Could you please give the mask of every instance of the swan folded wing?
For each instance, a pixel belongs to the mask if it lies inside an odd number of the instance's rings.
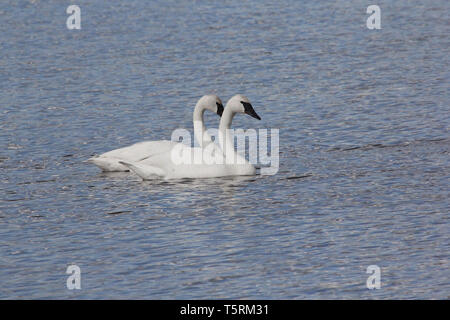
[[[94,164],[104,171],[129,171],[129,168],[118,162],[122,160],[130,162],[135,162],[163,153],[168,153],[177,142],[166,140],[162,140],[160,141],[147,141],[136,143],[130,146],[113,150],[102,154],[96,157],[90,158],[88,161]]]
[[[98,157],[114,158],[132,161],[138,161],[146,157],[156,154],[160,153],[167,152],[171,149],[176,142],[171,141],[167,140],[162,140],[160,141],[147,141],[139,142],[127,147],[116,149],[102,154]]]

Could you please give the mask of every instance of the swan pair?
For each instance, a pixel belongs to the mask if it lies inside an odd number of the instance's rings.
[[[250,102],[245,96],[239,94],[234,96],[229,100],[224,108],[219,97],[215,95],[205,95],[196,104],[193,115],[194,135],[200,147],[193,148],[177,142],[167,140],[155,141],[144,141],[127,147],[114,150],[88,160],[105,171],[126,171],[131,170],[144,180],[152,179],[156,177],[167,179],[194,178],[207,178],[240,175],[256,175],[256,168],[234,150],[234,141],[229,132],[233,117],[238,113],[245,113],[261,121]],[[204,110],[209,110],[221,116],[219,127],[219,141],[220,147],[213,143],[211,137],[207,132],[203,119]],[[186,156],[202,153],[209,148],[208,154],[214,155],[216,161],[206,161],[206,159],[199,163],[174,163],[174,153],[180,153]]]

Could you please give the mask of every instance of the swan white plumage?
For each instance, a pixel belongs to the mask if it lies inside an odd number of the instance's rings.
[[[229,133],[233,117],[237,113],[245,113],[259,120],[261,119],[254,110],[248,99],[242,95],[235,95],[228,101],[226,105],[220,121],[219,132],[219,137],[220,147],[213,147],[213,153],[222,157],[222,163],[208,163],[205,161],[202,163],[174,163],[172,150],[148,158],[140,162],[120,161],[120,163],[128,167],[140,177],[144,180],[152,179],[156,176],[166,179],[197,178],[204,178],[245,175],[256,175],[256,168],[244,158],[235,152],[234,146],[234,142]],[[191,148],[181,144],[172,146],[178,148],[184,154],[193,155],[199,151],[203,151],[198,148]]]
[[[136,143],[130,146],[117,149],[107,152],[95,157],[88,159],[88,161],[94,164],[104,171],[129,171],[129,168],[120,163],[120,161],[137,162],[155,155],[169,152],[177,142],[166,140],[161,140],[157,141],[145,141]],[[203,119],[204,111],[209,110],[220,115],[221,117],[224,109],[221,99],[216,95],[205,95],[199,99],[194,109],[193,116],[194,135],[200,146],[205,146],[212,142],[210,135],[206,131]]]

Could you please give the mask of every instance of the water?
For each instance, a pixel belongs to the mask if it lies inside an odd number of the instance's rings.
[[[67,30],[66,23],[68,1],[1,1],[0,6],[0,168],[0,298],[114,298],[185,299],[210,298],[330,299],[450,298],[449,245],[449,49],[448,0],[414,3],[407,1],[378,1],[382,15],[382,30],[367,30],[366,25],[368,1],[225,1],[80,1],[82,30]],[[90,156],[142,140],[168,139],[175,128],[192,128],[191,115],[196,100],[205,93],[217,93],[224,100],[239,92],[248,96],[263,121],[244,116],[235,117],[234,128],[280,128],[280,167],[278,175],[164,182],[142,182],[131,174],[101,174],[97,168],[84,162]],[[66,289],[66,267],[72,264],[80,266],[82,290]],[[381,290],[366,289],[367,265],[381,266]],[[207,114],[208,127],[217,127],[217,116]]]

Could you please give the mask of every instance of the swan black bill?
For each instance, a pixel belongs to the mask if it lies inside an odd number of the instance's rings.
[[[217,114],[221,117],[223,113],[224,109],[224,106],[220,103],[216,102],[217,108]]]
[[[251,104],[243,101],[241,101],[244,107],[245,113],[259,120],[261,120],[261,118],[255,111]]]

